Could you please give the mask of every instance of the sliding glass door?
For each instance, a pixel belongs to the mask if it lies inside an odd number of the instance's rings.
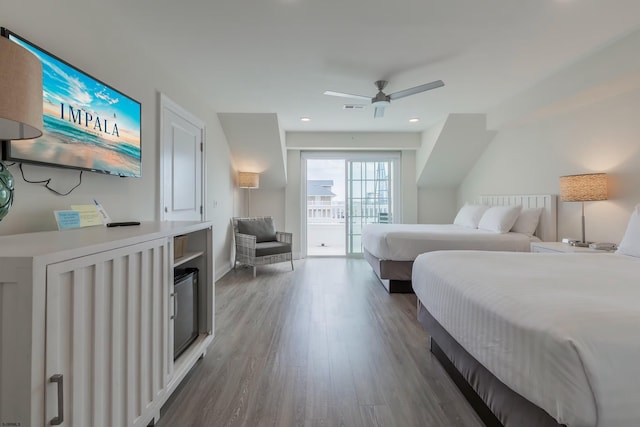
[[[348,203],[347,240],[347,250],[349,254],[359,254],[363,252],[361,238],[363,228],[366,224],[377,223],[394,223],[394,202],[395,198],[394,183],[394,159],[383,159],[379,160],[347,160],[347,199]]]
[[[346,244],[345,233],[346,227],[345,180],[345,162],[343,158],[320,157],[316,156],[306,159],[306,196],[305,200],[306,206],[306,253],[310,256],[346,256]]]
[[[386,152],[364,153],[347,153],[305,152],[303,156],[303,177],[306,177],[303,213],[306,248],[306,254],[310,256],[330,255],[335,256],[361,256],[362,252],[361,236],[363,227],[371,223],[392,223],[400,218],[399,177],[400,154]]]

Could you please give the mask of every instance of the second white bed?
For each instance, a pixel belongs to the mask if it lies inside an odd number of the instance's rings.
[[[418,256],[413,266],[413,287],[422,304],[459,344],[507,386],[547,412],[559,422],[568,426],[611,427],[640,425],[640,364],[636,362],[640,356],[640,343],[637,332],[640,324],[640,259],[615,254],[532,254],[462,251],[428,253]]]

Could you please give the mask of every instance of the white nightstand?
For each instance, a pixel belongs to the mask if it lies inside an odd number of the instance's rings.
[[[572,246],[566,243],[558,242],[531,242],[531,252],[542,253],[586,253],[601,254],[612,253],[613,251],[600,250],[592,249],[588,247],[580,247]]]

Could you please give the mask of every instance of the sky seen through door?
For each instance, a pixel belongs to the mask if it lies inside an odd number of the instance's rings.
[[[307,180],[333,180],[333,186],[331,190],[336,196],[334,200],[345,201],[345,159],[307,159]]]

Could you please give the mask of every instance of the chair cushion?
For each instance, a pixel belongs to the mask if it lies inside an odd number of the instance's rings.
[[[258,257],[274,255],[286,253],[291,253],[291,244],[277,241],[271,241],[269,242],[256,243],[256,249],[255,256]]]
[[[276,241],[276,231],[272,218],[259,218],[257,219],[246,219],[238,220],[238,232],[244,234],[256,236],[256,242],[259,243],[261,242]]]

